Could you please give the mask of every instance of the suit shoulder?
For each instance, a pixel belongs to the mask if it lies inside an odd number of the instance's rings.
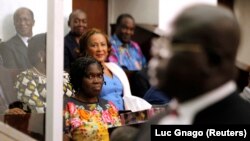
[[[7,46],[9,47],[14,46],[14,44],[22,44],[22,40],[17,36],[13,36],[13,37],[9,39],[9,40],[4,43],[6,47]]]

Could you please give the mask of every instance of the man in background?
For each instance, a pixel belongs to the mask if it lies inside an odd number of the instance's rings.
[[[21,7],[15,11],[14,16],[13,15],[14,24],[17,34],[2,45],[1,49],[1,53],[3,60],[3,64],[6,68],[17,69],[26,69],[30,67],[30,63],[27,54],[28,41],[33,35],[33,34],[32,30],[35,23],[34,16],[33,12],[29,9],[24,7]]]
[[[70,32],[65,36],[64,41],[64,70],[68,72],[69,72],[71,63],[73,62],[80,56],[79,43],[80,38],[86,30],[87,28],[87,16],[85,12],[79,9],[75,10],[70,14],[68,21],[68,25],[70,28]]]
[[[131,15],[127,14],[121,14],[117,19],[116,23],[116,27],[114,35],[111,37],[112,51],[111,55],[109,58],[110,61],[116,63],[123,68],[128,70],[131,71],[140,70],[146,66],[146,60],[138,44],[134,41],[133,42],[131,38],[134,34],[135,26],[135,22],[134,18]]]

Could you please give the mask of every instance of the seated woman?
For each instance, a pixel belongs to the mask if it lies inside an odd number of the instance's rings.
[[[104,82],[103,75],[103,70],[102,66],[99,62],[94,59],[90,57],[83,57],[78,59],[72,64],[70,74],[70,80],[72,84],[74,89],[77,90],[75,96],[69,97],[64,97],[64,107],[65,105],[64,114],[64,120],[65,118],[64,127],[64,132],[69,134],[64,136],[66,140],[68,135],[75,141],[109,141],[109,134],[107,129],[110,127],[120,126],[121,124],[117,109],[112,102],[99,98],[100,93]]]
[[[33,67],[30,68],[22,72],[17,76],[17,80],[15,84],[15,88],[17,89],[17,98],[26,105],[24,108],[26,107],[30,108],[32,113],[43,113],[45,112],[46,104],[46,35],[47,34],[44,33],[36,35],[29,40],[28,49],[28,56],[31,63]],[[73,92],[71,84],[69,82],[68,74],[64,72],[64,84],[63,88],[64,90],[64,94],[71,96]]]
[[[116,64],[111,62],[107,62],[109,56],[111,52],[111,45],[106,34],[97,29],[90,29],[81,37],[80,42],[80,51],[83,56],[89,55],[96,59],[97,61],[101,63],[104,69],[104,80],[105,82],[102,89],[100,96],[101,98],[112,101],[120,111],[127,110],[136,111],[143,110],[151,108],[150,104],[144,100],[138,97],[132,96],[128,79],[124,71]]]

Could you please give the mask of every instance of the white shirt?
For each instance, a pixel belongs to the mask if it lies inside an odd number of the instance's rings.
[[[162,118],[159,122],[159,124],[174,124],[189,125],[193,123],[194,117],[198,112],[215,103],[226,97],[232,93],[236,90],[236,86],[235,82],[231,81],[230,81],[219,87],[218,88],[204,94],[192,100],[179,104],[179,106],[177,108],[178,113],[178,117],[173,115],[166,116]]]
[[[19,34],[16,34],[19,36],[26,46],[27,48],[28,46],[28,40],[31,38],[29,37],[24,37]]]
[[[247,85],[242,92],[240,94],[241,97],[249,102],[250,102],[250,89]]]

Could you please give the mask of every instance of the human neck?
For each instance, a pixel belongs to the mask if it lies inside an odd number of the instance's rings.
[[[77,44],[80,44],[80,37],[82,36],[75,36],[75,40]]]
[[[16,33],[21,37],[26,37],[31,38],[33,34],[32,32],[26,35],[21,35],[20,33]]]
[[[38,75],[42,75],[46,76],[46,68],[45,64],[41,63],[33,67],[35,69],[36,73],[40,74]]]
[[[103,67],[103,70],[104,74],[110,77],[112,77],[112,73],[106,65],[105,62],[103,63],[101,63]]]
[[[81,92],[79,92],[75,97],[81,101],[87,103],[97,103],[98,101],[98,97],[93,97],[83,96],[85,95]]]

